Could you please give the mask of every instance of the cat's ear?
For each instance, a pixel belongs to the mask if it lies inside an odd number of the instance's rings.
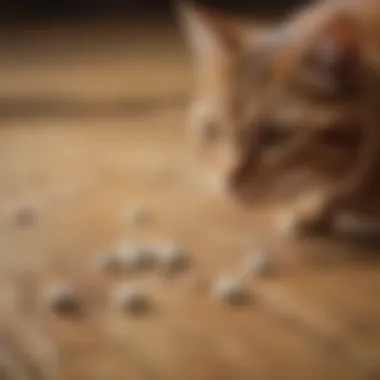
[[[319,80],[337,88],[342,87],[355,86],[359,79],[362,55],[362,38],[359,26],[354,16],[347,11],[331,14],[323,23],[320,28],[312,38],[305,63],[307,71],[315,75]]]
[[[249,34],[248,29],[235,20],[219,13],[209,9],[203,6],[199,6],[187,1],[180,1],[178,5],[180,20],[182,25],[192,53],[197,60],[208,59],[212,57],[230,56],[244,49],[248,44]]]

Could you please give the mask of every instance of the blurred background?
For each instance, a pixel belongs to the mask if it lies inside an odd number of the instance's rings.
[[[122,112],[122,97],[138,97],[142,87],[151,95],[164,83],[178,93],[178,99],[185,97],[188,76],[184,75],[173,78],[173,71],[185,70],[186,51],[173,10],[173,2],[160,0],[118,1],[88,0],[46,1],[17,0],[0,2],[1,27],[0,32],[1,53],[0,58],[0,117],[16,116],[44,113],[60,116],[67,115],[71,112],[84,114],[89,112],[90,105],[82,102],[99,97],[110,102],[91,108],[99,111],[108,107],[109,111]],[[248,1],[220,1],[198,2],[218,9],[245,15],[249,12],[256,18],[272,17],[287,13],[306,1],[296,0]],[[146,58],[140,66],[135,59],[139,54]],[[182,66],[175,63],[182,60]],[[144,83],[150,84],[148,89]]]
[[[83,16],[88,17],[98,15],[119,15],[128,16],[152,14],[167,14],[171,6],[172,2],[168,0],[86,0],[48,1],[17,0],[13,1],[1,1],[1,8],[4,17],[66,17]],[[247,10],[258,11],[268,13],[284,11],[306,2],[306,0],[275,0],[239,1],[217,0],[206,0],[198,2],[208,5],[217,7],[228,10]]]

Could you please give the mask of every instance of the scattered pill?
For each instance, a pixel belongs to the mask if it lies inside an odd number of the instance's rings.
[[[140,290],[129,284],[123,284],[123,285],[115,289],[113,296],[113,301],[117,307],[124,312],[134,314],[139,314],[147,312],[151,308],[151,304],[147,296],[142,292]]]
[[[244,304],[248,302],[250,295],[248,290],[239,280],[229,277],[220,277],[214,284],[213,292],[216,297],[226,303],[233,305],[240,304]]]
[[[155,263],[155,253],[152,248],[148,245],[139,244],[135,244],[128,247],[124,250],[119,253],[119,257],[121,261],[122,267],[125,271],[135,271],[149,269],[153,267]]]
[[[99,259],[99,263],[100,269],[106,272],[111,273],[133,272],[143,270],[151,269],[157,261],[156,258],[157,255],[154,247],[148,244],[133,243],[129,241],[124,241],[112,250],[101,255]]]
[[[45,295],[46,301],[50,309],[60,314],[76,314],[80,311],[81,305],[81,301],[79,296],[75,290],[69,284],[65,283],[58,283],[50,286],[47,290]]]
[[[175,244],[163,244],[156,247],[158,258],[159,263],[165,271],[172,272],[176,272],[181,271],[187,269],[190,264],[190,259],[189,255],[187,251],[181,247]]]

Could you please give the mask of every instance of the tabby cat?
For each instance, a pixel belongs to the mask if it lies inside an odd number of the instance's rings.
[[[191,114],[191,132],[202,163],[231,197],[248,207],[258,201],[288,195],[295,201],[286,213],[286,231],[299,234],[329,231],[336,217],[343,211],[356,212],[362,215],[380,217],[380,183],[375,172],[380,168],[380,9],[380,4],[377,0],[331,1],[317,2],[298,11],[275,26],[255,27],[205,8],[181,2],[180,14],[190,49],[195,75],[194,101]]]

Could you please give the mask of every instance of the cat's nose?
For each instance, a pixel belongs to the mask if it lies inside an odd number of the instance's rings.
[[[239,188],[243,186],[245,180],[245,176],[243,171],[238,168],[235,170],[231,171],[231,172],[228,177],[227,181],[228,181],[227,185],[230,190],[235,191],[239,189]]]
[[[240,160],[234,163],[236,164],[231,168],[228,178],[228,187],[233,191],[237,191],[243,187],[248,181],[251,168],[250,165],[250,160]]]

